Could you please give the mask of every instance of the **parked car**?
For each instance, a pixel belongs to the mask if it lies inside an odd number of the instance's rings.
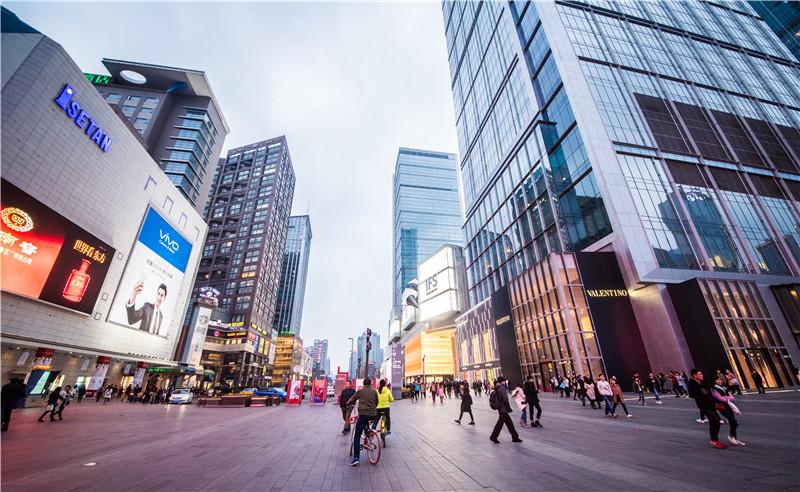
[[[327,389],[327,397],[330,398],[334,398],[336,397],[334,385],[329,385]]]
[[[193,400],[193,395],[191,391],[187,388],[178,388],[172,392],[169,402],[171,404],[191,404]]]
[[[258,388],[252,387],[248,387],[250,388],[244,388],[238,393],[242,396],[265,396],[256,394],[260,391]]]
[[[275,387],[266,388],[259,391],[255,396],[276,396],[281,398],[285,403],[286,399],[286,392],[282,389]]]

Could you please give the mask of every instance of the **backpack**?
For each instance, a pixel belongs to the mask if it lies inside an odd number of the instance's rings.
[[[499,408],[499,403],[497,394],[496,390],[492,390],[489,397],[489,405],[492,410],[498,410]]]

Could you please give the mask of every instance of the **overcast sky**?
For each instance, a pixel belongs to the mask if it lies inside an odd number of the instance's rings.
[[[316,338],[328,338],[332,370],[346,366],[350,347],[349,337],[356,337],[368,326],[380,333],[382,346],[386,343],[388,313],[391,307],[392,232],[391,183],[398,147],[404,146],[456,153],[457,144],[440,2],[406,4],[376,3],[161,4],[157,3],[106,4],[5,2],[21,19],[60,43],[85,72],[106,73],[100,61],[103,57],[204,70],[231,129],[223,150],[280,135],[286,135],[297,178],[292,213],[310,215],[313,235],[301,335],[307,346]]]

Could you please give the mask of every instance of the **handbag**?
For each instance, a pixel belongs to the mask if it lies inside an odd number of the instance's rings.
[[[741,412],[739,408],[734,403],[730,402],[728,402],[728,405],[734,413],[734,414],[739,415],[741,415]]]
[[[725,405],[721,403],[715,403],[714,405],[714,409],[718,411],[722,411],[726,410]]]

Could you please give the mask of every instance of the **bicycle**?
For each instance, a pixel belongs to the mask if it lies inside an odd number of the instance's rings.
[[[372,430],[375,431],[379,428],[379,433],[383,447],[387,447],[386,442],[386,436],[388,431],[386,422],[386,418],[382,415],[379,414],[377,418],[372,425]]]
[[[381,447],[381,443],[377,432],[371,428],[369,421],[363,430],[361,446],[362,450],[367,452],[367,458],[372,465],[376,465],[380,461]],[[350,439],[349,455],[353,457],[353,449],[355,433],[355,428],[357,423],[358,417],[357,415],[350,417],[351,430]]]

